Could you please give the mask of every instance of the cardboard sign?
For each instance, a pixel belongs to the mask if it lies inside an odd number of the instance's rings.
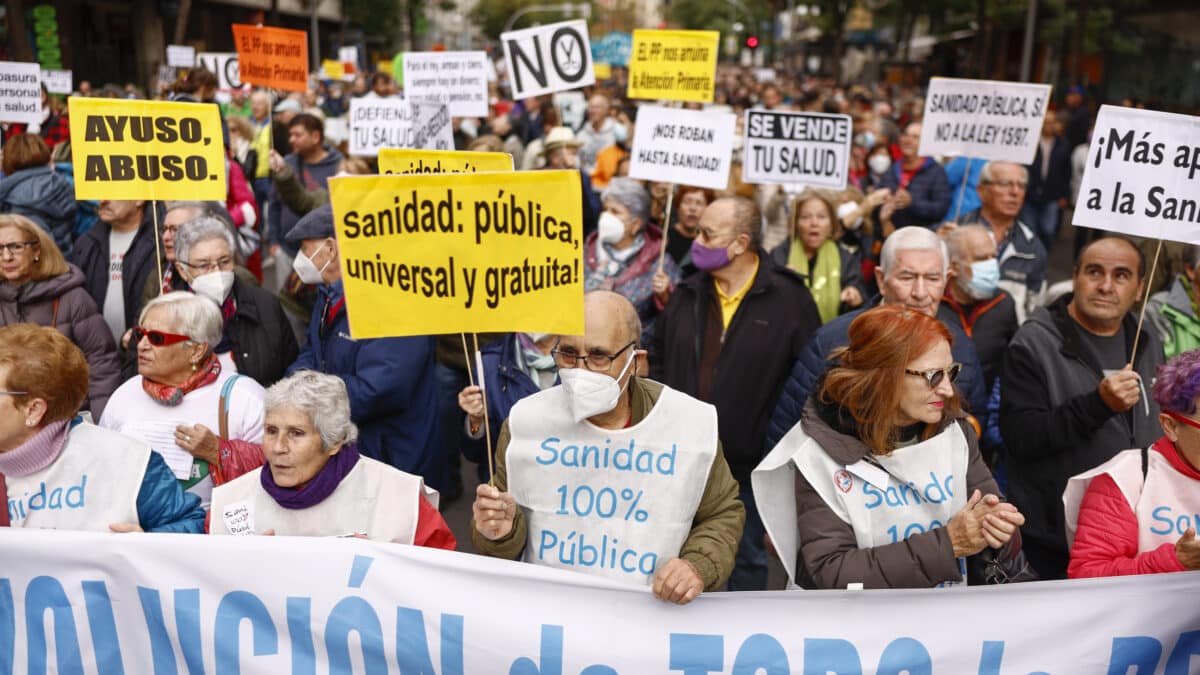
[[[629,175],[634,178],[717,189],[725,189],[728,185],[734,131],[736,124],[736,115],[729,113],[714,113],[642,104],[639,109],[638,119],[632,148]]]
[[[42,118],[41,89],[41,69],[38,63],[0,62],[0,122],[39,123]]]
[[[53,70],[41,69],[41,79],[49,94],[65,94],[70,95],[73,91],[73,74],[72,70]]]
[[[595,83],[587,24],[585,20],[575,20],[503,33],[501,38],[514,100],[589,86]]]
[[[404,88],[405,97],[410,100],[439,103],[448,105],[452,117],[486,117],[488,113],[487,56],[483,51],[467,52],[407,52],[403,54],[403,67],[406,78]]]
[[[932,77],[925,104],[921,138],[918,153],[923,156],[963,156],[1028,164],[1033,162],[1051,90],[1051,85]]]
[[[329,180],[351,334],[354,339],[464,332],[501,332],[516,331],[583,334],[583,236],[579,171],[567,171],[430,175],[350,176]]]
[[[629,73],[627,94],[629,98],[675,100],[697,102],[712,102],[714,98],[716,65],[718,56],[720,32],[714,31],[683,31],[638,29],[633,32],[633,46],[629,64]]]
[[[852,134],[852,120],[848,115],[816,113],[798,113],[763,110],[746,110],[745,115],[745,151],[743,157],[743,179],[749,183],[804,184],[810,186],[841,190],[845,188],[848,176]]]
[[[224,202],[227,194],[225,159],[219,108],[212,104],[72,97],[68,100],[76,199],[171,200],[211,200]]]
[[[380,173],[385,175],[398,174],[431,174],[493,172],[513,171],[512,156],[507,153],[439,150],[397,149],[389,148],[380,150],[378,160]]]
[[[308,59],[307,33],[303,31],[270,27],[235,24],[232,27],[239,60],[239,73],[241,82],[290,91],[307,91]]]
[[[166,48],[166,61],[168,66],[179,68],[193,68],[196,64],[196,51],[194,47],[186,45],[168,45]]]
[[[349,112],[350,126],[350,153],[357,156],[375,156],[384,148],[453,149],[452,121],[446,105],[429,103],[414,103],[400,98],[374,98],[360,97],[351,99]]]
[[[1104,105],[1098,113],[1073,219],[1074,225],[1098,228],[1141,237],[1158,238],[1200,245],[1200,203],[1196,188],[1200,175],[1200,117]]]
[[[204,67],[217,75],[219,88],[223,90],[241,89],[243,85],[240,76],[238,54],[224,52],[220,53],[208,52],[196,54],[195,65]]]

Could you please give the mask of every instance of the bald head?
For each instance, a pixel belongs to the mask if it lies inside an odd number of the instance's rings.
[[[606,290],[597,290],[586,293],[584,297],[585,327],[585,338],[614,337],[620,344],[616,350],[632,341],[636,342],[640,337],[642,329],[640,320],[634,307],[628,299],[617,293]]]

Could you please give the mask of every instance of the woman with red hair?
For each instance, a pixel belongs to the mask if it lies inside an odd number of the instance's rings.
[[[884,306],[864,312],[850,324],[850,345],[834,353],[835,364],[821,379],[801,418],[751,476],[766,528],[793,583],[806,588],[843,588],[858,583],[867,588],[945,587],[962,583],[996,583],[1029,576],[1020,553],[1019,527],[1025,520],[1015,507],[999,498],[999,490],[979,452],[976,433],[961,410],[961,398],[953,383],[963,366],[953,361],[950,332],[936,319],[904,307]]]

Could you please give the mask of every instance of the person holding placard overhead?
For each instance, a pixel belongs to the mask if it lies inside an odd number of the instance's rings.
[[[891,222],[898,228],[909,226],[937,227],[948,210],[952,197],[952,192],[943,167],[931,158],[919,156],[918,152],[922,130],[921,123],[910,123],[902,132],[899,142],[901,158],[891,166],[878,185],[891,190],[891,195],[882,208],[889,209]]]
[[[1043,578],[1063,578],[1067,571],[1068,549],[1061,497],[1069,478],[1102,464],[1124,449],[1147,447],[1159,437],[1158,406],[1145,392],[1154,380],[1156,369],[1163,361],[1162,346],[1150,325],[1145,325],[1138,338],[1138,318],[1129,312],[1144,289],[1146,264],[1137,247],[1125,237],[1109,236],[1088,243],[1074,265],[1073,290],[1047,307],[1038,308],[1013,336],[1001,370],[999,423],[1009,461],[1010,497],[1026,516],[1025,549],[1031,563]]]
[[[594,291],[584,296],[585,336],[559,336],[553,353],[562,383],[516,402],[499,435],[493,485],[479,485],[473,506],[472,541],[481,554],[584,572],[650,588],[659,599],[685,605],[704,591],[717,590],[730,574],[745,515],[718,438],[716,409],[669,387],[636,375],[647,356],[637,345],[642,331],[634,308],[625,297],[606,291]]]

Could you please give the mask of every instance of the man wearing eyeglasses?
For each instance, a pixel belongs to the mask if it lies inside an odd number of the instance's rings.
[[[1034,230],[1019,219],[1025,200],[1029,174],[1024,166],[1009,162],[991,161],[983,166],[977,188],[981,203],[980,209],[961,215],[956,224],[980,224],[988,228],[997,247],[1001,275],[1000,286],[1012,295],[1017,305],[1019,323],[1023,322],[1030,311],[1039,304],[1045,284],[1048,256],[1047,250]]]
[[[480,553],[597,575],[631,584],[648,585],[659,599],[685,605],[704,591],[717,590],[729,577],[746,515],[718,438],[716,410],[710,405],[636,374],[648,355],[637,343],[642,329],[635,310],[626,298],[605,290],[585,295],[585,336],[560,336],[552,352],[562,384],[521,399],[513,408],[499,435],[493,484],[479,486],[473,506],[472,539]]]

